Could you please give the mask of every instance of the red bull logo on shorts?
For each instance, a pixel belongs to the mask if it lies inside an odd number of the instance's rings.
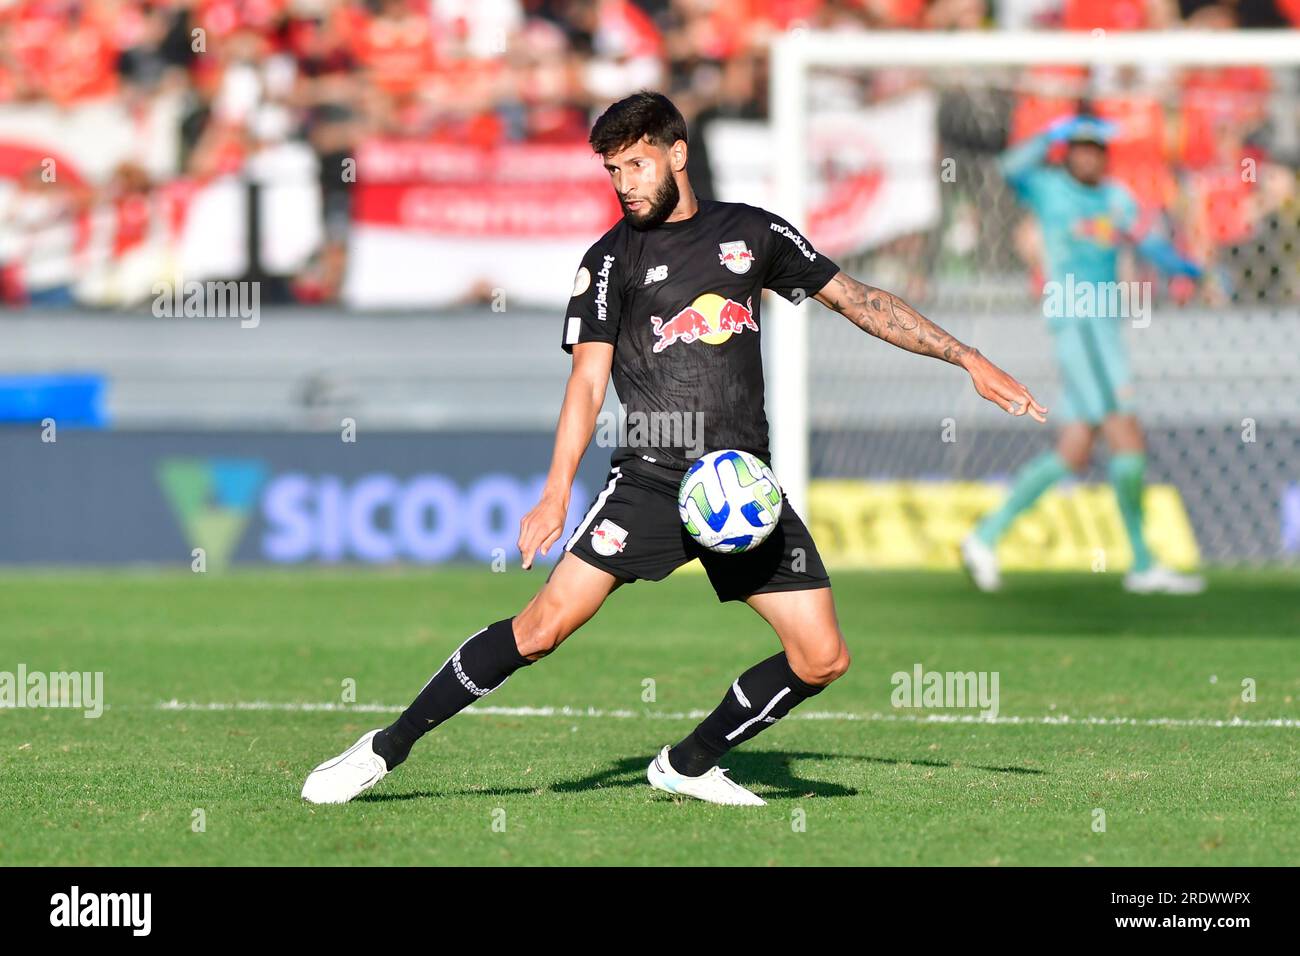
[[[759,328],[752,312],[752,296],[743,304],[714,293],[707,293],[698,297],[688,306],[666,321],[658,316],[651,316],[653,331],[657,337],[652,350],[657,354],[678,341],[689,343],[700,341],[713,345],[721,344],[737,333],[747,329],[758,333]]]
[[[622,551],[626,545],[627,531],[612,521],[605,519],[591,533],[591,544],[593,549],[602,556],[611,557]]]

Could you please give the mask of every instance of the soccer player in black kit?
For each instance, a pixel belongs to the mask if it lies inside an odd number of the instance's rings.
[[[658,437],[671,447],[620,447],[614,452],[607,483],[580,522],[545,584],[517,615],[489,624],[460,645],[393,725],[365,734],[353,747],[312,771],[301,794],[313,803],[346,803],[404,762],[418,738],[504,683],[511,674],[545,656],[594,615],[611,592],[631,580],[659,580],[693,558],[700,558],[720,601],[744,600],[773,627],[783,649],[739,675],[715,710],[675,746],[665,746],[649,765],[648,780],[659,789],[720,804],[762,805],[765,801],[729,778],[717,763],[728,750],[752,738],[845,673],[851,659],[836,618],[830,582],[809,531],[786,500],[772,535],[752,551],[725,555],[704,550],[684,531],[676,503],[678,486],[693,457],[710,450],[740,449],[770,462],[760,347],[760,297],[765,287],[795,302],[812,296],[868,333],[907,350],[959,365],[969,373],[977,393],[1011,413],[1045,421],[1045,412],[1023,385],[887,292],[863,284],[842,272],[785,220],[754,206],[696,200],[686,173],[688,149],[686,122],[665,96],[644,91],[615,103],[596,121],[590,137],[623,207],[624,217],[588,250],[577,273],[563,328],[562,347],[573,355],[548,478],[540,501],[522,521],[518,543],[525,570],[561,538],[572,481],[591,436],[611,377],[628,415],[694,416],[703,426],[704,450]]]

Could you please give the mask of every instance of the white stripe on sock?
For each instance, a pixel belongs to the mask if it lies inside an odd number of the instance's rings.
[[[456,648],[453,651],[444,662],[433,674],[422,688],[421,693],[427,688],[437,674],[441,672],[461,650],[469,641],[483,633],[487,630],[486,626],[468,637]]]
[[[750,702],[744,694],[741,689],[737,678],[733,683],[732,688],[736,696],[742,705],[746,708],[753,708]]]
[[[785,687],[775,695],[758,715],[745,722],[739,727],[731,733],[727,734],[725,739],[731,740],[738,736],[755,723],[764,720],[775,705],[785,696],[790,693],[791,688]]]

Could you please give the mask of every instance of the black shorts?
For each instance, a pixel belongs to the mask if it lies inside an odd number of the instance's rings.
[[[703,548],[685,531],[677,506],[678,489],[685,472],[633,458],[611,468],[607,482],[564,547],[588,563],[626,581],[662,579],[690,560],[699,558],[720,601],[742,600],[753,594],[830,587],[830,580],[809,531],[784,496],[779,524],[759,547],[741,553],[716,553]]]

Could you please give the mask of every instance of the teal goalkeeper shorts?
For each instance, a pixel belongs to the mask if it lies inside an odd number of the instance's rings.
[[[1070,318],[1054,330],[1055,352],[1061,378],[1061,397],[1053,416],[1066,423],[1079,421],[1098,426],[1108,415],[1135,413],[1135,396],[1126,349],[1122,336],[1122,318]]]

